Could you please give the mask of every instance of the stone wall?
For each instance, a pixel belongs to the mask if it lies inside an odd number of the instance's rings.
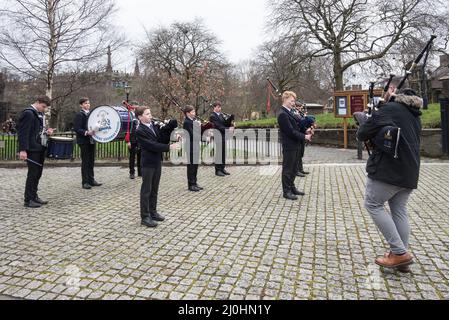
[[[421,136],[421,153],[423,156],[434,157],[440,157],[444,156],[442,149],[442,129],[423,129]],[[315,131],[315,135],[313,140],[313,144],[324,145],[328,145],[340,147],[344,147],[344,134],[343,129],[319,129]],[[348,132],[348,148],[357,148],[356,133],[356,129],[349,129]]]

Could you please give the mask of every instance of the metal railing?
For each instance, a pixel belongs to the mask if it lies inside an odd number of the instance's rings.
[[[281,157],[281,147],[279,141],[277,129],[251,129],[239,131],[233,136],[226,140],[226,162],[237,164],[252,164],[270,162],[275,161]],[[122,140],[118,140],[107,143],[96,143],[96,160],[114,160],[121,161],[128,158],[129,154],[127,144]],[[19,160],[18,155],[18,139],[17,135],[12,135],[0,134],[0,161],[8,161]],[[203,141],[200,146],[202,162],[213,164],[214,150],[214,145],[213,140],[209,142]],[[72,132],[54,134],[55,136],[64,137],[70,137],[74,139],[74,146],[71,161],[80,160],[80,151],[79,147],[75,142],[76,133]],[[174,154],[178,160],[183,158],[187,159],[186,153],[182,145],[179,150],[169,152],[164,155],[164,161],[170,161]]]

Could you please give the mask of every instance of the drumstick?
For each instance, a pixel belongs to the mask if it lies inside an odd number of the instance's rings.
[[[24,160],[27,161],[28,161],[37,165],[41,167],[43,167],[43,165],[28,158]]]

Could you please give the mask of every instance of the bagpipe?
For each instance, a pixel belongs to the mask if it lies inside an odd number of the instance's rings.
[[[222,114],[225,121],[225,126],[228,127],[233,127],[234,125],[235,116],[233,114],[229,114],[221,112],[221,114]]]
[[[373,139],[364,142],[369,155],[371,154],[369,150],[370,146],[374,146],[382,152],[392,156],[393,158],[398,159],[398,151],[400,143],[401,133],[401,128],[394,126],[383,126]],[[387,96],[387,92],[389,91],[391,83],[395,75],[391,73],[389,79],[387,82],[378,103],[375,103],[374,94],[374,89],[375,81],[370,82],[369,91],[369,97],[368,112],[358,112],[354,113],[353,117],[356,123],[359,127],[365,123],[373,114],[376,111],[384,104],[394,100],[394,95]],[[396,88],[394,93],[397,94],[402,87],[403,87],[409,76],[416,67],[424,55],[430,51],[432,43],[436,36],[432,35],[430,39],[414,61],[408,70],[406,70],[405,74]]]
[[[371,155],[370,149],[374,149],[374,147],[384,153],[388,154],[392,156],[396,159],[398,158],[398,152],[399,144],[401,133],[401,128],[392,126],[383,126],[373,139],[367,140],[369,141],[364,141],[365,147],[369,155]],[[379,106],[379,105],[375,103],[374,95],[374,91],[375,81],[371,81],[369,87],[369,95],[368,112],[354,112],[353,117],[355,122],[359,128],[364,124],[373,116],[373,112],[375,112]],[[383,97],[388,90],[392,79],[395,75],[390,75],[390,79],[385,87]]]
[[[201,131],[201,136],[207,130],[212,129],[214,128],[214,124],[212,122],[205,120],[199,116],[195,116],[195,120],[199,122],[200,123]]]
[[[232,127],[236,125],[234,123],[235,119],[235,115],[222,112],[221,113],[225,122],[225,127]],[[213,104],[208,102],[210,101],[209,100],[201,96],[204,102],[209,103],[209,107],[213,107]],[[214,128],[213,124],[211,122],[207,121],[204,122],[206,123],[208,122],[213,126],[210,128]],[[202,119],[198,117],[198,116],[196,117],[200,119]],[[203,119],[202,121],[204,121]],[[203,130],[202,131],[203,133]]]
[[[307,115],[307,111],[306,106],[305,102],[304,102],[299,99],[297,99],[295,103],[295,104],[297,108],[293,109],[294,113],[296,113],[299,117],[300,118],[299,123],[300,128],[305,131],[310,128],[314,129],[316,126],[316,120],[315,116],[311,116]],[[303,112],[298,108],[303,107],[306,111],[304,112]]]
[[[171,139],[171,135],[174,130],[178,127],[178,123],[176,119],[169,119],[163,120],[153,117],[152,120],[154,125],[158,127],[160,134],[158,140],[158,142],[166,144],[169,144]],[[122,101],[123,105],[130,111],[134,110],[136,107],[132,105],[131,105],[125,101]],[[127,137],[128,135],[128,140],[127,139],[125,135],[125,141],[127,141],[129,141],[129,137],[130,131],[128,128]]]
[[[206,130],[213,129],[214,127],[213,123],[209,121],[205,120],[198,116],[196,116],[196,121],[199,121],[201,126],[201,134],[203,134]],[[180,104],[173,98],[169,97],[168,95],[164,94],[164,95],[167,99],[168,100],[177,107],[178,107],[181,112],[184,113],[184,111]],[[208,100],[204,100],[207,102],[208,102]]]

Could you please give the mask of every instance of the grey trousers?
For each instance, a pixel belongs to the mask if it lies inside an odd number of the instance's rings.
[[[395,186],[379,181],[373,180],[367,177],[365,201],[365,207],[370,214],[376,225],[389,244],[392,252],[397,255],[403,254],[407,252],[409,244],[410,227],[408,215],[406,207],[409,197],[413,190]],[[390,208],[391,215],[386,211],[384,206],[387,200]]]

